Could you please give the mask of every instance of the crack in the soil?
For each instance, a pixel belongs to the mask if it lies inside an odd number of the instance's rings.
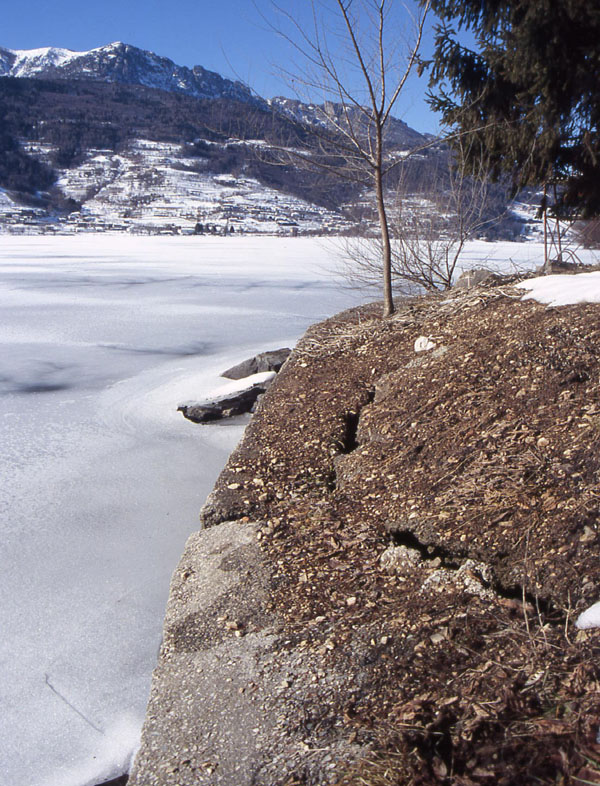
[[[342,419],[342,433],[339,440],[335,442],[335,454],[333,458],[333,465],[330,477],[327,483],[328,490],[332,492],[336,490],[338,486],[338,473],[336,465],[336,459],[352,454],[360,447],[360,443],[358,439],[358,433],[359,425],[363,409],[374,401],[375,395],[375,388],[368,390],[363,401],[358,403],[354,409],[346,411]]]
[[[501,599],[522,603],[524,607],[528,605],[535,610],[541,624],[548,623],[552,625],[564,626],[567,616],[549,599],[540,597],[526,590],[523,585],[506,586],[496,580],[489,582],[482,576],[477,576],[484,588],[490,589]],[[411,530],[392,531],[393,544],[417,551],[424,562],[438,561],[439,567],[456,572],[470,558],[467,553],[454,553],[440,545],[422,543]],[[346,412],[344,419],[344,431],[338,446],[338,456],[348,455],[359,449],[358,430],[363,409],[375,399],[375,389],[368,391],[366,399],[353,410]],[[337,486],[338,474],[335,468],[328,488],[333,491]],[[493,570],[494,566],[490,563],[489,567]]]
[[[499,581],[488,582],[483,576],[479,575],[478,578],[484,587],[489,588],[500,598],[511,601],[516,601],[533,608],[540,619],[540,624],[547,623],[553,625],[564,626],[566,619],[566,615],[556,607],[552,600],[540,597],[528,591],[521,585],[505,586]],[[408,530],[391,532],[393,546],[402,546],[418,552],[424,562],[430,562],[437,561],[437,566],[444,569],[456,571],[464,564],[469,557],[455,554],[441,546],[422,543],[414,533]],[[490,563],[489,567],[493,570],[494,566]]]
[[[404,546],[407,548],[418,552],[424,561],[433,561],[439,559],[441,567],[453,570],[457,570],[464,560],[460,557],[453,555],[447,550],[440,546],[432,545],[427,545],[421,542],[413,532],[407,530],[395,531],[391,533],[394,546]]]
[[[344,431],[341,442],[339,454],[347,455],[356,450],[359,446],[357,438],[358,425],[360,417],[360,410],[357,412],[347,412],[344,418]]]
[[[342,437],[339,444],[339,455],[347,455],[355,451],[359,446],[359,442],[357,437],[359,424],[363,408],[373,402],[375,395],[375,390],[373,389],[368,391],[365,401],[357,406],[355,410],[349,411],[344,415],[344,429]]]

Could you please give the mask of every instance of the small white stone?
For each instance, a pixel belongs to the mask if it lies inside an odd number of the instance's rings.
[[[597,602],[590,607],[581,614],[580,614],[575,623],[575,626],[579,629],[583,629],[596,628],[600,627],[600,602]]]
[[[418,352],[429,351],[435,348],[436,344],[429,338],[425,336],[419,336],[416,340],[414,346],[414,351],[418,353]]]

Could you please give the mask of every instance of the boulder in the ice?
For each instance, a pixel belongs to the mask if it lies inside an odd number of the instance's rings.
[[[196,423],[205,423],[241,415],[253,411],[258,398],[265,392],[275,375],[275,372],[266,372],[259,374],[254,374],[243,380],[238,386],[232,385],[225,386],[214,394],[214,395],[198,401],[191,401],[178,406],[178,410],[189,420]]]
[[[292,350],[288,348],[281,348],[276,350],[268,351],[260,353],[253,357],[246,360],[235,366],[228,369],[221,374],[223,377],[235,380],[241,379],[258,373],[271,371],[278,372]]]

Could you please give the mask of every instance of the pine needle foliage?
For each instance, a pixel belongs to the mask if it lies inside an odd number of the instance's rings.
[[[468,148],[472,162],[483,152],[493,163],[494,175],[509,172],[515,189],[546,183],[561,183],[561,209],[563,213],[578,213],[586,217],[600,214],[600,3],[596,0],[432,0],[432,8],[439,18],[433,58],[425,64],[430,72],[430,104],[442,114],[444,122],[458,135],[470,134],[474,141]]]

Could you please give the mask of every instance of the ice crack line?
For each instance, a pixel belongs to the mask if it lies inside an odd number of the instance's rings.
[[[104,735],[105,733],[102,729],[95,724],[76,707],[62,694],[51,684],[48,673],[45,673],[45,683],[56,696],[62,701],[91,727],[100,734]]]

